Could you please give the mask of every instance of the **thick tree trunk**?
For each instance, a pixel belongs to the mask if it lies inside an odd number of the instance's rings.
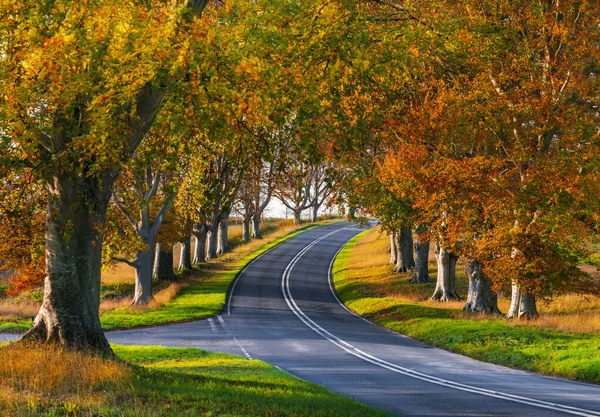
[[[163,246],[162,244],[157,244],[155,254],[153,274],[153,277],[158,279],[174,281],[176,278],[173,267],[173,253],[172,248]]]
[[[217,237],[217,254],[222,255],[230,251],[229,245],[228,234],[228,220],[224,219],[219,223]]]
[[[413,250],[413,244],[412,233],[409,229],[401,228],[400,232],[395,232],[395,242],[397,250],[396,261],[396,267],[393,269],[397,272],[406,272],[414,269],[415,265]]]
[[[244,218],[242,222],[242,242],[246,243],[250,241],[251,237],[250,232],[250,219],[248,219]]]
[[[390,235],[390,259],[389,263],[395,265],[397,261],[398,247],[397,249],[396,240],[396,232],[391,232]]]
[[[458,260],[458,256],[448,252],[437,243],[436,246],[436,254],[438,269],[436,287],[433,295],[430,301],[442,301],[459,300],[460,298],[456,291],[456,265]]]
[[[112,181],[105,181],[103,189],[96,187],[87,180],[67,175],[63,177],[56,177],[48,184],[49,198],[46,222],[46,272],[43,302],[30,330],[23,336],[22,341],[29,342],[56,343],[70,349],[96,352],[109,356],[114,355],[100,325],[99,315],[102,236],[108,202],[112,189]]]
[[[414,273],[410,280],[411,283],[427,283],[432,281],[429,274],[428,263],[429,265],[429,259],[430,241],[421,241],[418,235],[414,242],[414,249],[416,256]]]
[[[316,222],[318,221],[318,212],[320,208],[320,205],[316,205],[312,207],[312,211],[311,222],[315,223]]]
[[[508,312],[506,316],[508,318],[520,318],[533,319],[539,316],[537,310],[535,297],[529,293],[523,293],[517,284],[513,284],[512,289],[511,304]]]
[[[192,270],[191,253],[191,237],[187,236],[179,241],[180,247],[180,252],[179,263],[178,270]]]
[[[301,210],[295,210],[293,211],[294,215],[294,224],[297,225],[301,225],[302,221],[301,220]]]
[[[153,300],[152,287],[152,276],[154,260],[154,243],[152,240],[148,245],[148,249],[138,252],[134,262],[136,271],[135,276],[135,284],[134,297],[131,305],[145,305]]]
[[[201,225],[197,230],[193,231],[194,239],[195,237],[195,243],[193,263],[196,264],[205,262],[206,258],[206,249],[207,233],[207,229],[205,225]]]
[[[476,261],[471,261],[465,271],[469,279],[469,289],[466,303],[463,310],[469,312],[481,312],[491,314],[501,314],[497,302],[497,295],[492,289],[491,280],[483,272],[481,263],[475,260]]]
[[[251,237],[255,239],[261,239],[262,237],[260,229],[261,219],[260,221],[260,216],[254,216],[252,219],[252,233]]]

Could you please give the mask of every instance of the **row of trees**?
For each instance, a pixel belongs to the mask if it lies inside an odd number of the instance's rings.
[[[583,287],[592,292],[591,281],[576,267],[596,233],[598,168],[599,12],[592,2],[514,2],[506,0],[422,1],[370,0],[362,1],[228,0],[209,3],[205,0],[81,2],[50,0],[31,2],[4,0],[0,12],[0,226],[3,237],[0,248],[4,266],[37,280],[44,274],[44,302],[26,339],[56,342],[75,348],[111,353],[98,318],[101,265],[109,259],[124,259],[138,269],[137,302],[147,302],[156,241],[166,248],[181,241],[186,268],[191,236],[196,239],[196,259],[217,255],[220,224],[222,249],[226,251],[226,220],[236,203],[243,207],[245,238],[259,233],[261,214],[272,195],[277,197],[300,218],[300,211],[313,207],[313,217],[332,191],[338,203],[376,215],[391,233],[397,270],[411,269],[410,241],[416,249],[414,282],[428,280],[424,258],[430,241],[436,246],[439,268],[435,299],[454,299],[454,270],[458,256],[472,260],[469,270],[474,294],[484,294],[472,309],[494,311],[489,289],[512,287],[516,315],[533,316],[534,299]]]
[[[600,69],[600,33],[597,26],[600,11],[593,2],[562,2],[550,0],[536,3],[493,1],[442,2],[418,6],[419,12],[426,12],[429,40],[412,45],[415,64],[404,68],[396,83],[369,98],[378,102],[379,116],[366,121],[372,134],[369,140],[345,153],[357,175],[346,185],[352,204],[378,216],[391,237],[391,259],[397,271],[415,270],[412,282],[430,281],[426,262],[430,242],[434,244],[438,267],[437,284],[432,301],[458,300],[454,273],[459,256],[468,259],[469,292],[465,307],[466,311],[498,313],[496,292],[502,290],[513,293],[508,317],[537,317],[536,300],[567,292],[598,293],[598,283],[577,266],[587,260],[598,236],[599,189]],[[394,79],[394,73],[387,73],[386,80]],[[368,187],[373,193],[361,192]]]
[[[213,258],[227,249],[227,219],[236,203],[243,207],[246,239],[260,236],[260,219],[271,196],[277,196],[293,211],[298,222],[301,211],[313,206],[315,215],[333,186],[323,140],[315,118],[320,112],[320,84],[339,70],[322,61],[335,59],[335,52],[323,47],[320,42],[340,42],[347,33],[342,22],[356,19],[342,2],[238,1],[210,3],[206,0],[83,2],[48,0],[33,3],[7,0],[0,6],[0,176],[2,182],[0,219],[2,268],[17,273],[19,285],[28,288],[44,276],[44,301],[25,340],[52,342],[74,348],[111,354],[98,317],[101,266],[107,262],[124,261],[136,268],[135,304],[151,300],[153,259],[160,261],[174,243],[182,244],[182,267],[190,267],[190,235],[196,239],[195,261]]]

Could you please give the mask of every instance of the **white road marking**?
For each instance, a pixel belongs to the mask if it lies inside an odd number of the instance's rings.
[[[224,320],[221,315],[217,316],[217,317],[223,328],[227,334],[227,335],[231,337],[247,358],[247,359],[252,360],[251,356],[238,340],[236,337],[231,334]]]
[[[208,321],[212,330],[215,332],[217,332],[218,329],[217,328],[212,318],[208,318]]]
[[[297,305],[291,294],[289,283],[292,269],[304,254],[314,246],[326,238],[344,229],[339,229],[314,240],[299,252],[288,264],[282,276],[281,287],[284,298],[288,306],[301,321],[318,334],[343,350],[365,361],[397,373],[435,384],[459,390],[537,407],[585,417],[600,416],[600,412],[549,402],[502,392],[489,390],[447,380],[423,373],[391,363],[364,352],[329,332],[309,318]]]
[[[237,283],[246,270],[255,262],[262,257],[277,247],[282,243],[287,240],[283,240],[267,250],[252,260],[236,277],[233,283],[229,292],[229,296],[227,302],[227,315],[231,315],[231,302],[233,297],[235,286],[236,288]]]

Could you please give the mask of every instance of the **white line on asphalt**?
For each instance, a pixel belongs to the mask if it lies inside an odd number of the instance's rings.
[[[217,316],[217,317],[223,328],[227,334],[227,335],[231,337],[241,350],[247,358],[247,359],[252,360],[251,356],[238,340],[236,337],[231,334],[224,320],[221,315]]]
[[[244,273],[252,264],[265,255],[277,247],[286,240],[283,240],[267,250],[252,260],[236,277],[233,283],[229,292],[229,296],[227,302],[227,315],[231,315],[231,303],[233,296],[234,290],[238,281]]]
[[[217,328],[212,318],[208,318],[208,321],[212,330],[215,332],[217,332],[218,329]]]
[[[585,417],[600,416],[600,412],[549,402],[502,392],[489,390],[443,379],[394,364],[364,352],[329,332],[309,318],[297,305],[291,294],[289,283],[292,269],[304,254],[314,246],[326,238],[344,229],[339,229],[314,240],[299,252],[288,264],[282,276],[281,287],[284,298],[289,307],[297,317],[316,333],[347,352],[363,360],[388,370],[431,383],[459,390],[537,407]]]

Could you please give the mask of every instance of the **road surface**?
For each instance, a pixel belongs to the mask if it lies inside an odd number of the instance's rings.
[[[415,416],[600,416],[600,386],[552,378],[481,362],[425,345],[377,326],[351,313],[337,299],[330,285],[330,268],[339,249],[361,230],[350,223],[338,223],[310,230],[285,242],[258,258],[245,269],[233,286],[226,308],[219,317],[195,322],[148,329],[108,332],[110,342],[122,344],[198,347],[209,350],[227,352],[265,361],[281,368],[298,377],[321,385],[331,390],[400,415]]]

